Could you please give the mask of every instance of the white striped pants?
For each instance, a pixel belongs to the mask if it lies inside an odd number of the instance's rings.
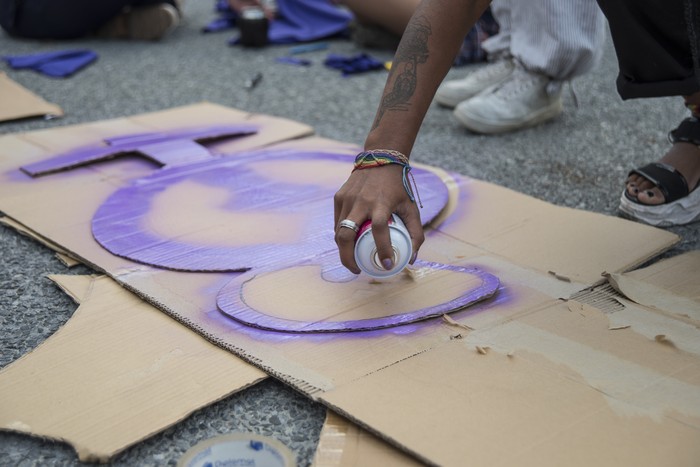
[[[591,70],[599,61],[602,55],[605,38],[606,20],[595,0],[494,0],[491,5],[492,12],[499,25],[499,33],[485,41],[482,46],[489,55],[494,56],[506,53],[511,55],[521,63],[527,70],[547,75],[557,81],[570,80]]]

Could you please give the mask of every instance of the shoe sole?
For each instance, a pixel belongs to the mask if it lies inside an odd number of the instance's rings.
[[[492,123],[481,120],[476,116],[463,112],[454,111],[454,115],[461,124],[471,131],[482,134],[497,134],[510,132],[535,126],[559,116],[563,110],[563,105],[561,100],[557,100],[556,104],[540,110],[531,115],[527,120],[503,124]]]
[[[696,188],[687,196],[670,203],[653,206],[641,204],[632,201],[625,196],[625,191],[622,193],[618,210],[621,217],[645,223],[653,226],[662,227],[666,227],[689,224],[695,222],[700,221],[700,188]]]

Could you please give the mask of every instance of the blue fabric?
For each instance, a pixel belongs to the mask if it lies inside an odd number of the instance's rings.
[[[311,41],[340,34],[346,32],[349,24],[353,17],[352,14],[334,5],[328,0],[278,0],[278,19],[272,21],[270,25],[269,38],[270,42],[279,44]]]
[[[351,13],[332,4],[330,0],[277,0],[277,18],[270,22],[268,36],[269,44],[286,44],[312,41],[334,36],[347,34],[349,24],[353,17]],[[203,32],[213,32],[235,27],[237,16],[230,8],[225,1],[217,0],[216,7],[219,17],[203,28]],[[229,43],[234,44],[238,42],[238,38],[234,38]]]
[[[202,28],[202,31],[206,33],[213,32],[217,32],[228,29],[234,28],[236,24],[237,15],[230,7],[227,0],[217,0],[215,6],[215,10],[219,16],[219,17],[209,23],[209,24]]]
[[[288,56],[284,56],[282,57],[278,57],[276,60],[281,63],[284,63],[299,66],[310,66],[312,63],[312,61],[307,59],[299,58]]]
[[[95,61],[99,57],[96,53],[89,50],[81,49],[50,52],[25,55],[7,56],[2,57],[12,69],[30,69],[52,77],[63,78],[70,76]]]
[[[364,53],[351,56],[345,56],[334,54],[329,54],[324,62],[325,65],[331,68],[337,69],[342,71],[343,76],[381,69],[384,69],[384,63]]]

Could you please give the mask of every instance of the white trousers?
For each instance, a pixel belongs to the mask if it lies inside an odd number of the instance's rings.
[[[491,5],[492,12],[499,25],[499,33],[483,42],[482,46],[487,53],[493,57],[501,54],[510,54],[528,70],[546,75],[557,81],[570,80],[587,72],[596,66],[602,55],[605,38],[606,24],[605,18],[598,6],[596,0],[494,0]]]

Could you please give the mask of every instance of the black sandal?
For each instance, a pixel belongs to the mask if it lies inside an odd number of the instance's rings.
[[[661,162],[655,162],[631,171],[628,175],[639,175],[655,184],[664,196],[665,202],[659,205],[648,205],[639,203],[635,197],[631,196],[625,187],[620,200],[619,212],[622,216],[656,226],[663,226],[682,225],[700,220],[700,190],[695,187],[691,190],[684,176],[673,167]],[[669,133],[669,141],[673,144],[680,142],[690,143],[700,148],[700,119],[691,117],[682,121],[680,125]]]

